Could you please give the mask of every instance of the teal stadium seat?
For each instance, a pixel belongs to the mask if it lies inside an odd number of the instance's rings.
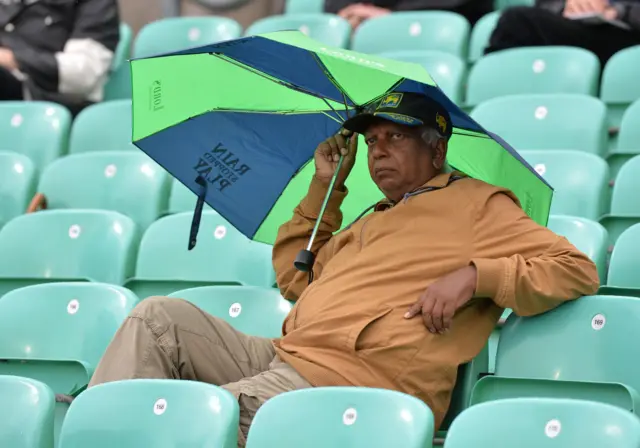
[[[96,210],[51,210],[19,216],[0,229],[0,297],[10,290],[29,285],[62,281],[100,281],[121,285],[132,273],[138,239],[135,224],[130,218],[115,212]]]
[[[298,30],[304,34],[320,42],[325,45],[344,48],[348,46],[351,30],[350,24],[344,19],[336,15],[330,14],[288,14],[284,15],[267,17],[256,21],[247,29],[245,34],[248,36],[286,30]]]
[[[285,14],[320,14],[324,12],[324,0],[286,0],[285,5]]]
[[[100,209],[117,211],[131,218],[143,229],[147,227],[159,217],[167,208],[170,185],[170,180],[166,171],[140,151],[110,151],[76,154],[61,158],[51,164],[42,175],[38,189],[46,198],[47,209]]]
[[[168,296],[184,299],[194,304],[207,313],[225,320],[236,329],[246,334],[263,337],[277,338],[282,336],[282,326],[285,319],[292,307],[291,303],[283,298],[277,289],[260,287],[244,286],[205,286],[177,291]]]
[[[0,446],[9,448],[54,448],[54,433],[53,428],[55,399],[54,394],[45,384],[30,379],[12,376],[0,376],[0,397],[2,397],[2,406],[0,406]]]
[[[519,6],[535,6],[535,0],[494,0],[494,4],[495,8],[502,10],[510,7]]]
[[[30,201],[35,191],[36,178],[35,167],[31,161],[27,156],[14,152],[4,151],[0,151],[0,228],[13,218],[25,212]]]
[[[187,249],[193,213],[181,213],[165,217],[152,224],[143,235],[138,254],[135,276],[124,284],[140,297],[159,295],[165,296],[178,290],[211,285],[244,285],[270,287],[276,283],[272,265],[271,246],[249,240],[214,211],[203,211],[196,247],[191,252]]]
[[[464,17],[455,13],[444,11],[420,11],[418,12],[399,12],[367,20],[356,31],[353,38],[352,48],[359,52],[378,54],[392,51],[407,50],[434,50],[447,52],[455,55],[463,59],[467,58],[467,43],[469,39],[470,25]]]
[[[380,54],[380,56],[402,61],[416,63],[424,67],[438,85],[451,100],[457,104],[462,104],[463,94],[463,85],[466,75],[466,63],[458,57],[449,53],[438,51],[412,51],[399,51]]]
[[[237,400],[226,390],[206,383],[190,381],[140,379],[106,383],[95,386],[82,393],[72,404],[63,425],[59,448],[98,448],[185,447],[237,448],[237,438],[239,411]]]
[[[33,286],[17,289],[0,298],[0,375],[14,375],[31,378],[47,384],[55,393],[75,396],[86,387],[101,357],[116,331],[138,300],[131,292],[123,288],[106,284],[92,283],[58,283]],[[56,437],[68,407],[68,403],[61,401],[56,403],[55,418]]]
[[[606,149],[607,132],[605,119],[606,111],[605,106],[599,99],[585,95],[573,94],[523,94],[491,99],[474,108],[470,115],[486,129],[500,136],[517,150],[548,149],[576,150],[603,156]]]
[[[640,73],[640,44],[620,51],[613,55],[604,67],[602,78],[601,95],[601,99],[607,104],[608,110],[608,122],[609,126],[616,127],[620,125],[621,119],[626,108],[632,103],[640,98],[640,85],[637,74]]]
[[[120,28],[120,39],[117,46],[108,79],[104,89],[104,100],[107,101],[131,98],[131,81],[129,65],[128,61],[131,53],[132,39],[133,34],[131,29],[126,23],[121,23]]]
[[[476,63],[483,55],[485,50],[489,43],[491,35],[496,26],[501,14],[501,11],[495,11],[485,15],[476,22],[471,32],[469,48],[469,57],[468,59],[470,63]]]
[[[140,31],[135,40],[133,53],[136,58],[152,56],[233,39],[240,37],[241,33],[241,27],[235,20],[225,17],[203,16],[201,17],[175,17],[162,19],[145,25]]]
[[[640,345],[628,343],[640,337],[640,326],[636,325],[640,317],[640,300],[630,297],[597,295],[585,297],[564,304],[553,310],[534,317],[521,317],[511,314],[503,327],[498,346],[495,375],[483,377],[474,388],[471,400],[472,406],[479,403],[508,398],[519,398],[532,397],[580,399],[608,403],[638,414],[640,410]]]
[[[520,155],[555,189],[551,207],[551,214],[577,216],[597,221],[608,209],[608,167],[605,161],[596,155],[572,150],[520,151]]]
[[[617,136],[615,147],[610,151],[607,157],[607,161],[611,170],[611,178],[615,179],[625,163],[635,156],[640,154],[640,98],[626,109],[621,121],[619,134]]]
[[[599,59],[591,52],[577,47],[546,46],[544,47],[529,47],[505,50],[487,55],[478,60],[471,70],[467,86],[466,105],[473,106],[490,99],[503,96],[518,94],[532,94],[573,93],[597,96],[600,67]]]
[[[635,224],[624,231],[618,238],[612,252],[609,267],[607,282],[606,286],[600,288],[599,294],[619,294],[640,297],[640,255],[640,224]]]
[[[328,447],[375,448],[401,447],[406,448],[424,448],[431,447],[434,421],[432,412],[424,403],[414,397],[394,391],[370,388],[332,387],[304,389],[279,395],[267,401],[258,411],[249,430],[247,448],[324,448]]]
[[[172,182],[171,190],[169,198],[168,213],[173,214],[183,212],[192,212],[195,208],[197,200],[197,196],[175,178]],[[211,207],[205,203],[203,210],[211,210]]]
[[[72,154],[84,152],[105,151],[119,151],[129,149],[138,150],[132,143],[132,127],[131,100],[118,100],[96,104],[84,109],[75,119],[72,127],[69,152]]]
[[[69,130],[71,123],[71,114],[65,107],[56,104],[46,102],[8,101],[1,101],[0,106],[0,151],[9,151],[21,153],[30,158],[38,171],[67,151]]]
[[[455,421],[444,445],[445,448],[572,448],[587,447],[610,448],[635,448],[640,446],[640,419],[626,411],[606,404],[580,400],[555,399],[551,398],[521,398],[490,402],[471,407]]]
[[[637,155],[623,165],[615,181],[612,196],[610,213],[602,218],[601,222],[609,232],[609,243],[612,247],[621,234],[628,228],[635,224],[640,223],[640,155]]]

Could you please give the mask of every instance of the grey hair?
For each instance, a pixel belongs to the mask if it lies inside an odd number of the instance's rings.
[[[424,126],[422,130],[421,135],[420,133],[422,139],[430,148],[434,148],[439,140],[444,140],[445,136],[436,129],[431,127]]]

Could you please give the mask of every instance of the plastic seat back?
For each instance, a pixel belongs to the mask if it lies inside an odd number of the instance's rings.
[[[237,38],[241,36],[241,27],[235,20],[224,17],[204,16],[206,17],[175,17],[162,19],[148,24],[143,27],[135,40],[133,53],[136,58],[145,57],[161,54]]]
[[[133,219],[141,228],[145,228],[158,218],[167,208],[170,184],[167,172],[142,152],[124,151],[113,151],[71,155],[57,160],[46,169],[41,178],[38,191],[46,196],[48,209],[81,208],[91,208],[117,211]]]
[[[110,74],[104,89],[104,100],[108,101],[131,98],[131,80],[128,59],[130,58],[133,32],[130,27],[125,23],[120,23],[120,39],[117,46],[111,68]]]
[[[636,155],[640,154],[640,120],[640,99],[628,107],[623,114],[615,148],[609,151],[607,159],[611,169],[611,178],[615,180],[623,165]]]
[[[237,400],[228,392],[221,388],[201,382],[166,380],[151,380],[141,379],[106,383],[95,386],[82,393],[72,404],[63,425],[59,448],[98,448],[181,447],[205,447],[236,448],[239,413]]]
[[[614,247],[609,266],[607,285],[616,287],[640,289],[640,276],[638,275],[640,271],[640,224],[635,224],[630,227],[620,235]]]
[[[431,410],[422,402],[414,397],[394,391],[368,388],[333,387],[305,389],[279,395],[269,400],[258,410],[249,432],[247,443],[247,448],[271,448],[276,446],[280,448],[318,448],[322,447],[379,448],[385,447],[421,448],[430,447],[433,436],[433,416]]]
[[[168,212],[172,214],[183,212],[193,212],[195,208],[197,200],[197,196],[179,181],[175,178],[172,182],[169,199]],[[202,210],[212,210],[210,206],[205,203]]]
[[[12,376],[0,376],[0,397],[2,397],[2,406],[0,406],[0,446],[15,448],[54,448],[53,426],[55,398],[53,393],[45,384],[30,379]]]
[[[601,282],[604,283],[607,271],[607,249],[608,237],[607,232],[603,226],[597,222],[587,219],[571,216],[553,215],[549,217],[548,228],[559,235],[566,237],[575,247],[589,257],[596,264]]]
[[[194,304],[209,314],[224,319],[236,329],[246,334],[263,337],[277,338],[282,336],[282,326],[286,317],[292,308],[291,303],[283,298],[277,289],[246,286],[208,286],[181,290],[173,293],[168,296],[184,299]]]
[[[461,15],[445,11],[420,11],[418,12],[399,12],[367,20],[358,28],[353,38],[352,48],[357,51],[368,53],[381,53],[402,50],[436,50],[451,53],[466,60],[470,28],[469,22]]]
[[[416,63],[423,66],[432,77],[437,84],[451,100],[457,104],[461,104],[463,96],[462,90],[464,79],[466,75],[466,63],[458,57],[452,54],[439,51],[397,51],[395,52],[384,53],[380,55],[382,56],[406,62]]]
[[[30,200],[34,193],[37,175],[33,164],[27,156],[14,152],[6,152],[0,151],[0,228],[13,218],[25,212]]]
[[[554,193],[551,208],[551,214],[577,216],[597,221],[607,210],[608,184],[608,167],[605,161],[596,155],[575,151],[555,150],[557,151],[520,151],[520,155],[554,188]]]
[[[0,296],[5,292],[16,287],[37,283],[66,280],[99,281],[116,284],[121,284],[132,272],[138,236],[136,226],[130,218],[115,212],[95,210],[54,210],[23,215],[14,219],[0,230]]]
[[[9,151],[16,152],[26,155],[33,163],[38,170],[42,169],[48,164],[67,151],[69,129],[71,124],[71,113],[61,105],[47,102],[1,101],[0,106],[0,151]]]
[[[574,47],[530,47],[505,50],[487,55],[478,60],[471,70],[468,82],[466,99],[467,105],[474,106],[486,100],[502,96],[518,94],[534,94],[571,93],[591,95],[597,95],[600,66],[599,60],[592,52]]]
[[[285,3],[285,14],[319,14],[323,13],[324,9],[324,2],[321,0],[287,0]]]
[[[255,22],[246,30],[246,35],[254,35],[286,30],[298,30],[310,37],[326,45],[345,48],[348,44],[351,32],[351,27],[346,20],[338,16],[331,14],[286,14],[286,15],[266,17]]]
[[[140,297],[155,295],[167,295],[178,290],[215,284],[231,284],[270,287],[276,283],[272,265],[271,246],[249,240],[214,211],[203,211],[196,247],[191,252],[187,249],[193,213],[181,213],[165,217],[152,224],[143,235],[138,254],[135,278],[127,282],[126,286],[131,289]]]
[[[602,223],[607,229],[609,233],[609,242],[613,246],[622,233],[632,225],[640,223],[640,202],[638,199],[638,192],[640,192],[640,154],[629,159],[622,167],[616,178],[613,188],[611,203],[611,210],[610,214],[602,219]]]
[[[117,151],[129,149],[137,149],[132,143],[132,129],[131,100],[119,100],[95,104],[83,110],[75,119],[71,133],[70,154],[85,152],[102,151]]]
[[[609,110],[609,124],[612,126],[618,126],[625,109],[633,102],[640,99],[640,84],[637,80],[637,75],[640,71],[640,45],[636,45],[622,50],[613,55],[608,61],[604,68],[602,77],[601,98],[607,105]]]
[[[479,404],[468,409],[453,424],[444,445],[445,448],[508,448],[583,447],[618,448],[635,448],[640,446],[640,418],[630,413],[610,405],[582,400],[575,400],[544,398],[518,398]]]
[[[507,97],[496,98],[483,102],[472,111],[471,116],[486,129],[497,134],[518,150],[543,149],[570,149],[600,155],[604,154],[606,147],[607,131],[605,119],[606,110],[604,104],[596,98],[584,95],[572,94],[533,94],[529,95],[511,95]]]
[[[500,11],[495,11],[485,15],[476,22],[471,31],[469,53],[469,62],[474,63],[480,59],[483,55],[485,50],[489,43],[490,37],[494,30],[501,15]]]

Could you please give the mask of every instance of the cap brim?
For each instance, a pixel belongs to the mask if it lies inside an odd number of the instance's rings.
[[[385,120],[408,126],[418,126],[423,124],[423,122],[412,117],[400,114],[390,113],[385,113],[381,112],[376,114],[364,113],[359,114],[347,120],[343,124],[343,128],[350,131],[361,134],[364,134],[371,124],[380,120]]]

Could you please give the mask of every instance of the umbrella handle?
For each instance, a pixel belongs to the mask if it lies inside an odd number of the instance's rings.
[[[301,250],[297,255],[293,265],[300,271],[305,272],[312,272],[313,265],[315,260],[315,256],[311,250],[324,214],[333,190],[344,160],[344,156],[341,154],[333,175],[329,184],[329,186],[322,204],[306,249]]]

